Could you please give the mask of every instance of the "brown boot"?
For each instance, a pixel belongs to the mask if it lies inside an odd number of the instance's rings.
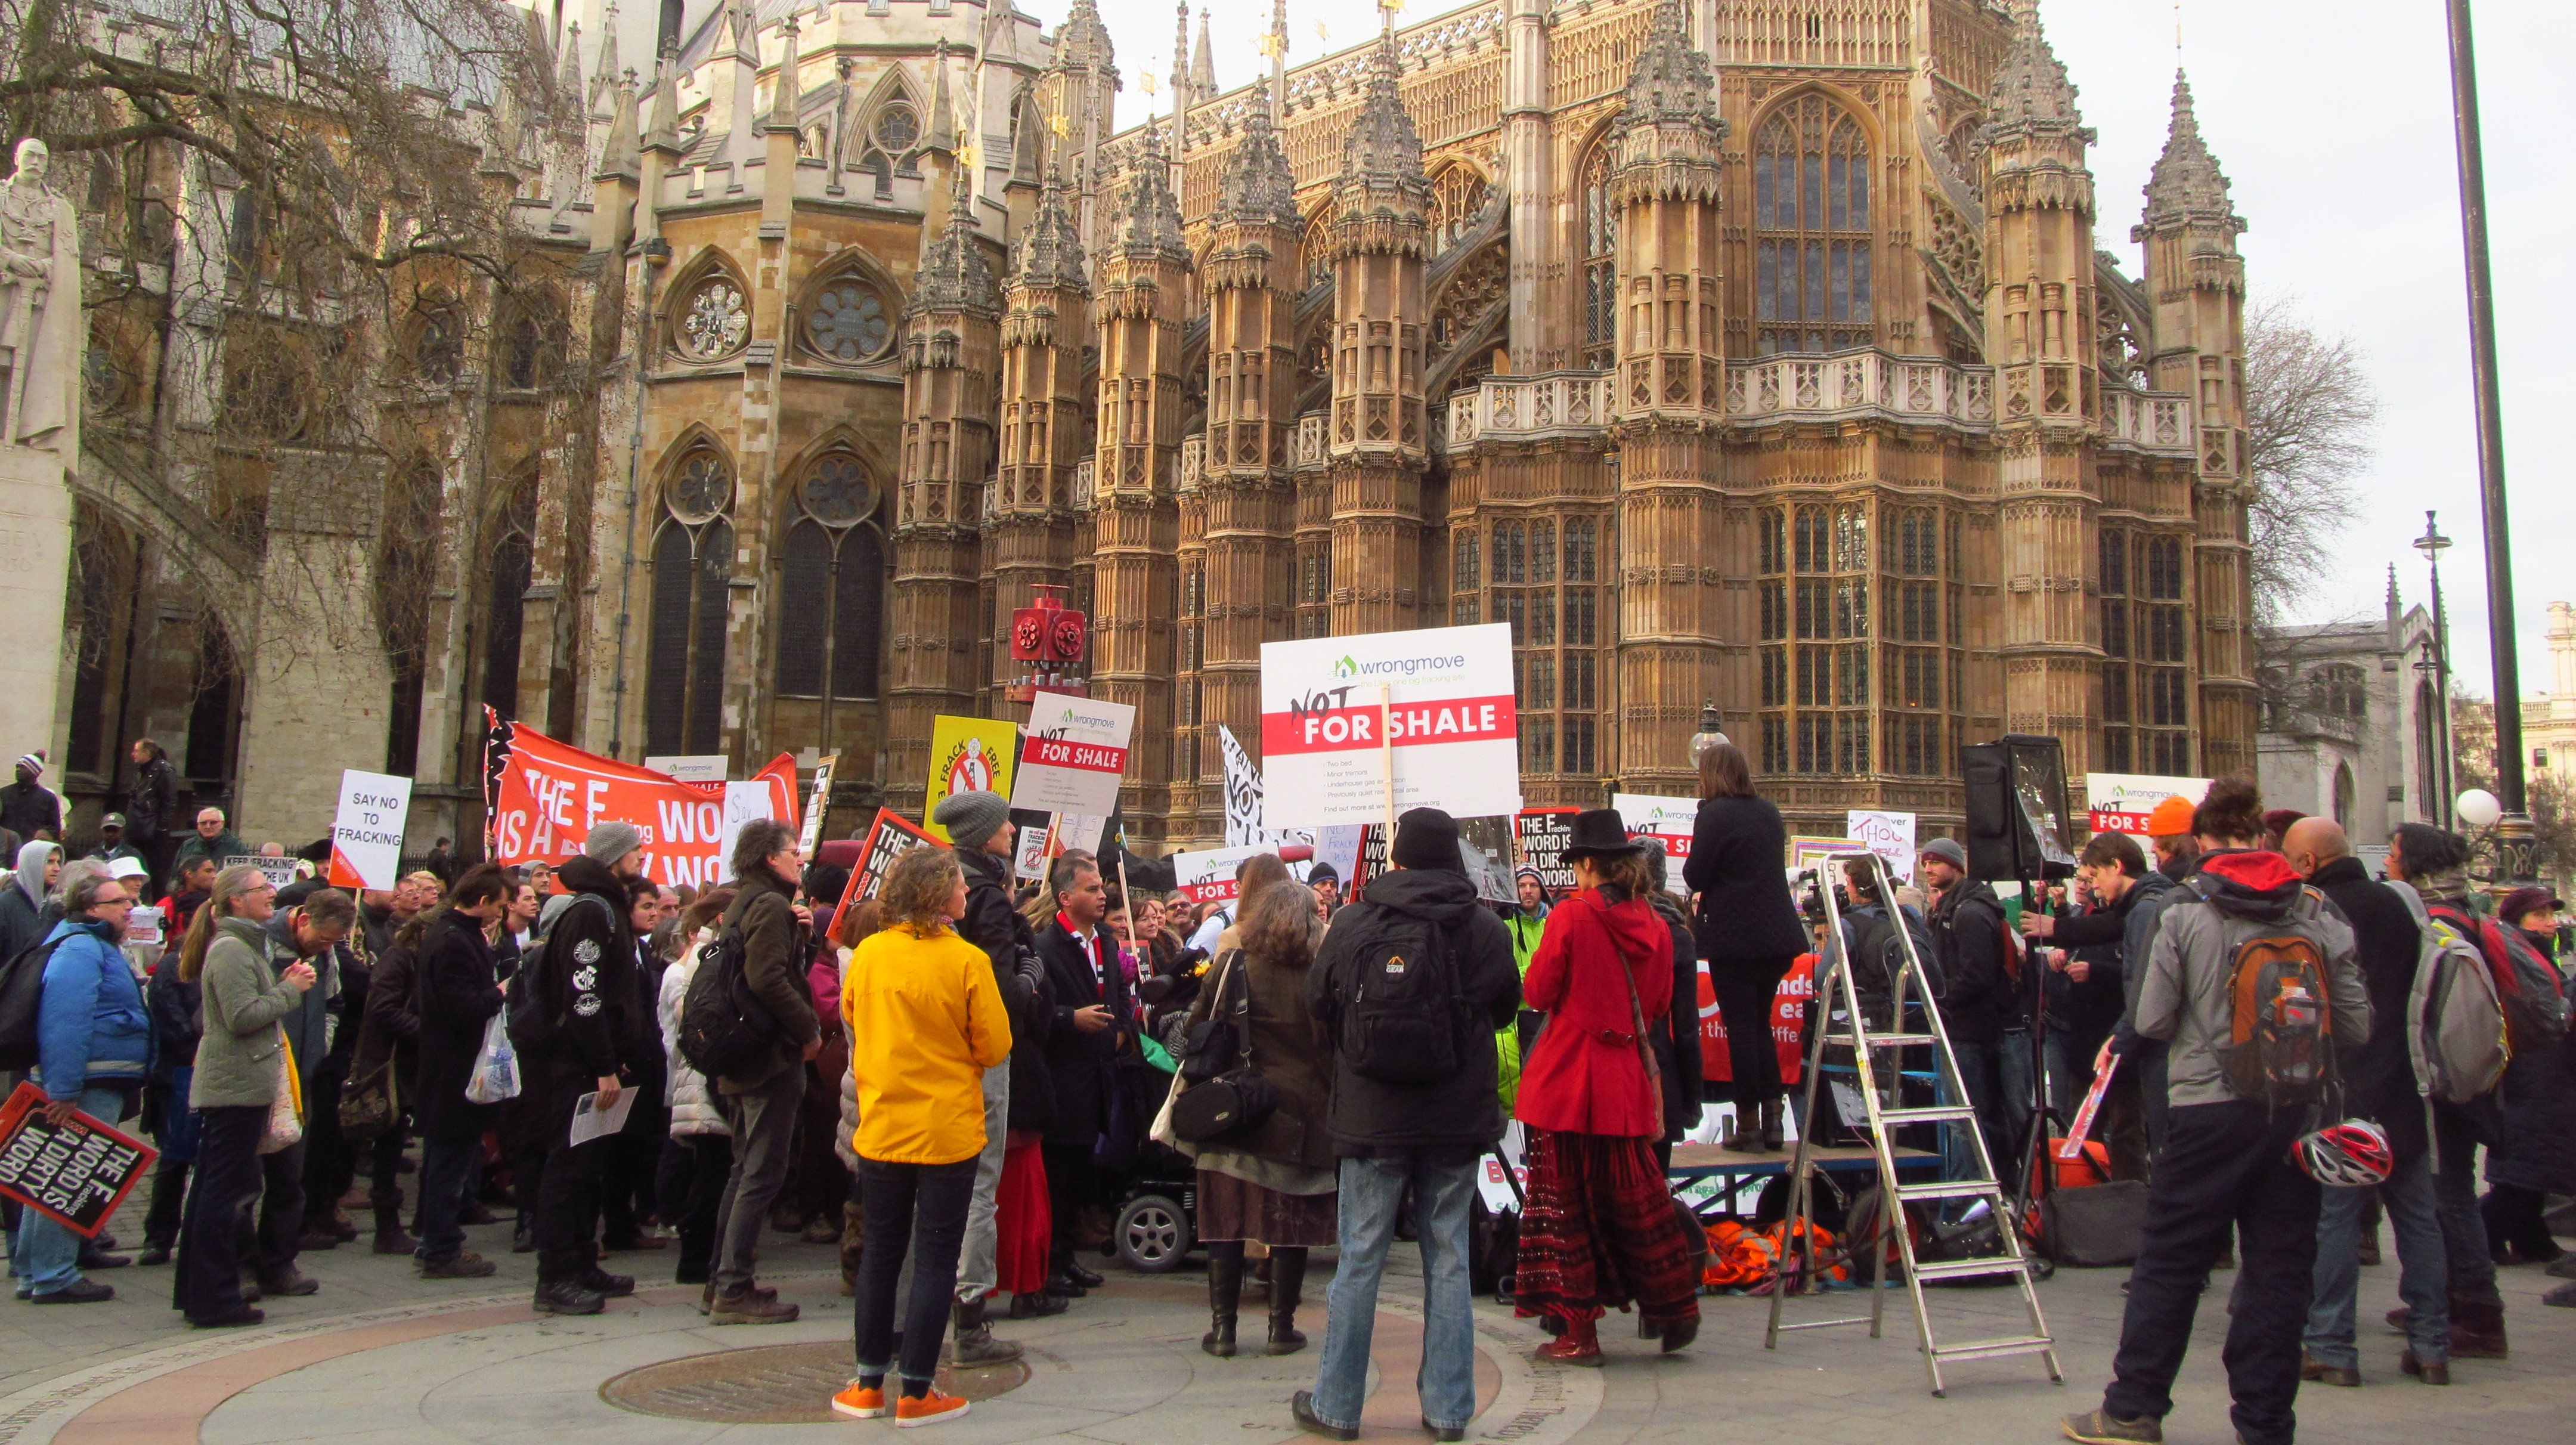
[[[2500,1301],[2474,1301],[2454,1295],[2449,1299],[2450,1353],[2452,1358],[2501,1359],[2509,1358],[2503,1306]]]
[[[775,1295],[765,1293],[755,1286],[746,1286],[715,1297],[709,1316],[710,1323],[716,1325],[745,1324],[781,1324],[796,1321],[800,1312],[799,1306],[778,1300]]]

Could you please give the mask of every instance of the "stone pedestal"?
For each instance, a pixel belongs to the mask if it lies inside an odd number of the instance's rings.
[[[73,502],[58,452],[0,443],[0,753],[10,756],[53,745],[62,657],[65,603],[72,538]]]

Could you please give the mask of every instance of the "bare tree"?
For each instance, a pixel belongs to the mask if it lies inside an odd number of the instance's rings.
[[[2536,871],[2543,879],[2567,879],[2576,875],[2576,800],[2551,770],[2531,769],[2527,777],[2526,802],[2538,843]],[[2453,734],[2457,757],[2457,785],[2463,791],[2475,787],[2492,791],[2497,787],[2496,735],[2493,702],[2487,699],[2455,692],[2453,704]],[[2495,839],[2490,832],[2472,838],[2472,870],[2491,877],[2496,865]]]
[[[2294,610],[2303,590],[2326,574],[2339,536],[2359,517],[2352,482],[2373,453],[2370,438],[2378,401],[2359,348],[2349,336],[2323,336],[2300,315],[2289,297],[2276,297],[2257,303],[2245,322],[2246,459],[2254,486],[2251,508],[2251,581],[2257,624],[2276,628]]]

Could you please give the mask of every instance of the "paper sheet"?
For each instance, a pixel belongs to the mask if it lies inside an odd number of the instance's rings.
[[[569,1144],[575,1148],[594,1139],[619,1133],[632,1110],[637,1094],[637,1089],[629,1087],[620,1090],[616,1102],[603,1111],[598,1108],[596,1091],[584,1094],[578,1101],[570,1125]]]

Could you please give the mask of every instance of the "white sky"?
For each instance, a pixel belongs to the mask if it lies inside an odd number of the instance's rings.
[[[2336,573],[2298,614],[2305,621],[2379,612],[2390,562],[2409,604],[2426,600],[2425,571],[2411,545],[2432,506],[2455,545],[2445,568],[2457,673],[2479,691],[2491,679],[2443,0],[2182,0],[2183,44],[2204,132],[2252,229],[2241,240],[2255,297],[2290,293],[2311,325],[2358,342],[2382,401],[2375,462],[2358,481],[2363,517],[2345,539]],[[2576,290],[2552,280],[2550,245],[2576,231],[2576,182],[2557,147],[2562,58],[2576,49],[2576,7],[2561,0],[2477,0],[2481,88],[2517,580],[2516,615],[2524,690],[2547,686],[2546,604],[2576,597],[2576,572],[2559,549],[2576,545],[2576,494],[2562,450],[2546,449],[2560,405],[2576,406],[2576,353],[2548,342],[2576,328]],[[2041,0],[2050,39],[2081,89],[2080,108],[2102,137],[2092,157],[2101,205],[2097,239],[2138,275],[2138,251],[2126,238],[2167,127],[2175,48],[2174,0]],[[1098,0],[1126,80],[1121,118],[1167,110],[1174,13],[1170,0]],[[1371,0],[1290,0],[1291,63],[1366,40],[1379,26]],[[1218,84],[1236,86],[1267,68],[1255,45],[1271,16],[1268,0],[1209,4]],[[651,0],[630,0],[631,54],[648,52]],[[1071,0],[1018,0],[1050,29],[1062,22]],[[1416,22],[1455,7],[1437,0],[1414,0],[1398,19]],[[600,0],[567,0],[566,12],[594,15]],[[688,0],[692,21],[713,1]]]

